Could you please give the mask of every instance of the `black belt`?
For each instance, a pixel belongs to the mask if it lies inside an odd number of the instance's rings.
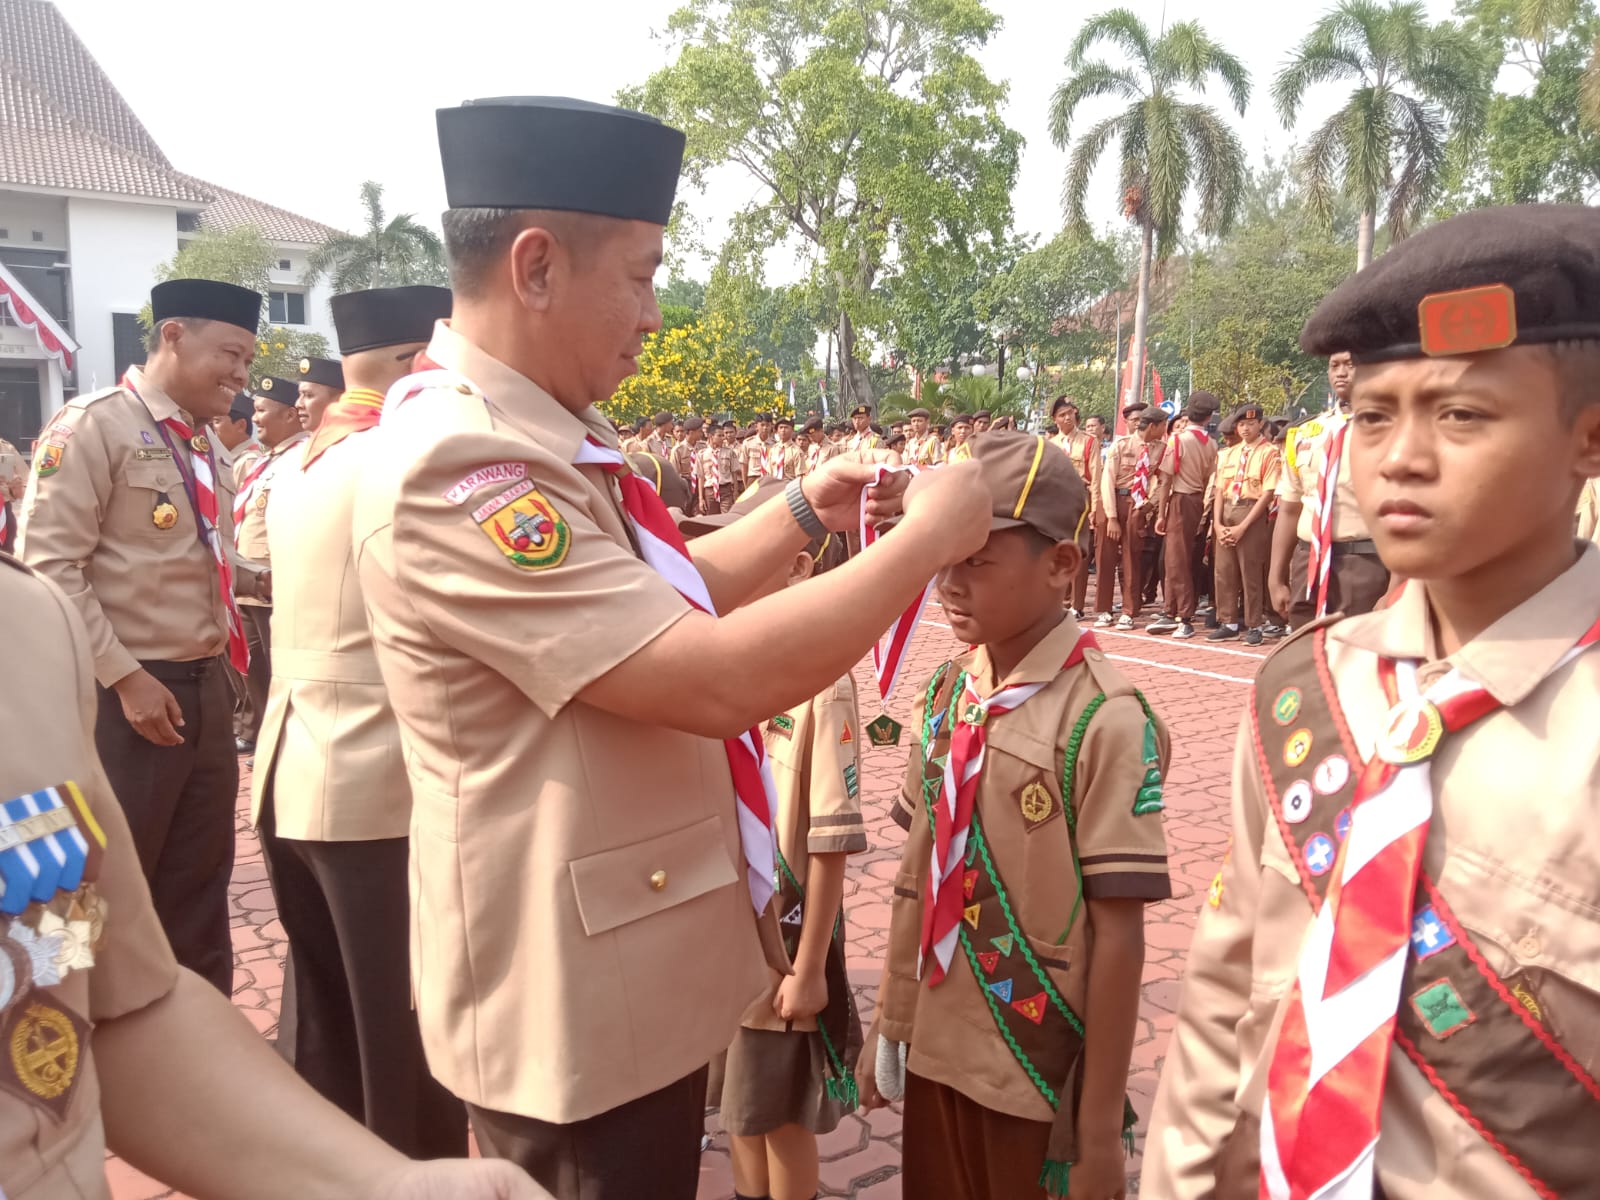
[[[158,680],[165,682],[183,682],[203,679],[216,670],[220,670],[224,660],[220,655],[207,658],[177,662],[163,661],[141,661],[140,666]]]
[[[1116,495],[1121,496],[1131,496],[1131,489],[1120,489],[1116,489]]]
[[[1357,540],[1337,541],[1332,544],[1333,553],[1335,557],[1345,554],[1378,555],[1375,541],[1371,539],[1355,539]],[[1311,547],[1309,542],[1301,542],[1304,546]]]

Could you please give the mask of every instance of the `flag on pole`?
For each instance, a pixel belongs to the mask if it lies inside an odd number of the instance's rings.
[[[1170,418],[1175,412],[1175,408],[1168,403],[1164,393],[1160,376],[1152,363],[1151,368],[1153,383],[1153,396],[1155,404]]]
[[[789,406],[792,414],[795,406],[795,392],[793,379],[791,378],[788,389],[788,396]]]

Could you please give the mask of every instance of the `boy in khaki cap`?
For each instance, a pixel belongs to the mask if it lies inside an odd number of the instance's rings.
[[[938,576],[942,603],[956,635],[975,649],[936,671],[911,719],[921,733],[894,816],[909,833],[895,885],[888,954],[876,1020],[858,1065],[858,1082],[869,1109],[904,1095],[904,1189],[919,1200],[971,1200],[1068,1195],[1095,1198],[1122,1196],[1126,1184],[1124,1154],[1135,1117],[1125,1098],[1143,962],[1143,905],[1171,895],[1160,812],[1169,742],[1165,727],[1062,605],[1078,569],[1087,490],[1065,453],[1042,437],[1009,431],[976,435],[969,444],[995,499],[986,547]]]

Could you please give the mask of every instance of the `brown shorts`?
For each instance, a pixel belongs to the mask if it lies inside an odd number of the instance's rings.
[[[740,1028],[727,1053],[720,1097],[721,1125],[727,1133],[737,1136],[763,1136],[792,1123],[819,1135],[835,1130],[847,1112],[843,1105],[826,1094],[824,1049],[818,1034]]]

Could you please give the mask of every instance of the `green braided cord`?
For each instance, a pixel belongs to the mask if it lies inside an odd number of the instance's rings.
[[[1089,722],[1106,700],[1105,694],[1101,693],[1088,703],[1069,737],[1065,750],[1061,792],[1069,833],[1069,845],[1077,888],[1076,898],[1066,927],[1056,941],[1056,945],[1063,945],[1075,925],[1084,902],[1084,884],[1075,844],[1076,814],[1072,802],[1072,788],[1078,756]]]
[[[1044,1164],[1037,1182],[1038,1186],[1054,1197],[1065,1197],[1069,1195],[1071,1164],[1047,1159]]]
[[[817,1031],[821,1036],[825,1051],[834,1071],[833,1075],[825,1080],[825,1089],[828,1096],[848,1106],[852,1111],[859,1107],[859,1088],[853,1071],[846,1071],[843,1062],[818,1014]],[[800,895],[803,906],[805,898],[805,892],[779,848],[775,846],[776,857],[782,873]],[[842,910],[836,917],[833,934],[837,938],[842,930]]]

